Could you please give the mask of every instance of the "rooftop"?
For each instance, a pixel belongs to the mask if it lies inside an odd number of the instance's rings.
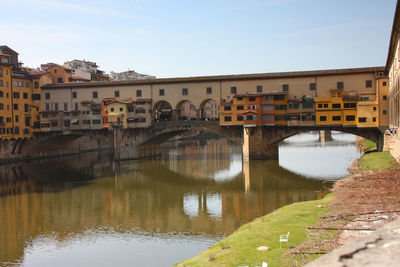
[[[290,78],[303,77],[337,75],[345,75],[380,72],[381,71],[385,71],[385,67],[380,66],[378,67],[355,68],[341,69],[318,70],[306,71],[284,72],[266,73],[250,74],[228,75],[207,76],[187,77],[165,78],[119,81],[107,81],[75,84],[71,83],[63,84],[49,84],[42,87],[43,89],[47,89],[84,88],[119,86],[142,85],[162,84],[173,83],[211,82],[228,81],[250,80],[257,79],[269,79]]]

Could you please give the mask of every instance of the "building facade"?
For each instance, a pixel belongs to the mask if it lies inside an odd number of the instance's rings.
[[[397,1],[397,3],[394,17],[388,54],[386,65],[386,71],[389,75],[389,130],[386,135],[388,146],[387,148],[396,159],[400,161],[400,90],[400,21],[400,1]]]

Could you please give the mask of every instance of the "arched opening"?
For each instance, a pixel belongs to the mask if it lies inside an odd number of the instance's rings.
[[[180,120],[196,120],[199,118],[198,113],[198,111],[192,102],[188,100],[183,100],[177,104],[176,110],[177,112],[177,119]]]
[[[173,119],[172,116],[172,106],[166,101],[159,101],[154,105],[153,112],[153,120],[156,121],[170,121]]]
[[[200,104],[199,111],[200,119],[203,120],[215,120],[213,121],[219,120],[219,105],[216,100],[210,99],[206,99]]]

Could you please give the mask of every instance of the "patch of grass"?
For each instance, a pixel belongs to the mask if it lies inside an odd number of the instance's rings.
[[[261,266],[263,261],[267,262],[270,266],[280,266],[287,263],[287,257],[280,257],[289,250],[287,244],[282,242],[282,248],[279,248],[279,236],[290,232],[289,241],[289,247],[293,247],[297,246],[303,242],[307,235],[307,227],[315,224],[320,216],[326,213],[326,207],[333,199],[333,195],[329,195],[323,199],[319,200],[295,203],[284,207],[268,215],[258,218],[251,222],[242,226],[232,234],[202,253],[193,258],[178,263],[177,266],[238,266],[242,265],[257,266]],[[271,249],[267,251],[258,251],[257,248],[261,246],[266,246]]]
[[[373,142],[367,139],[365,139],[365,146],[367,150],[373,150],[377,148],[376,143]]]
[[[371,171],[375,172],[380,171],[391,169],[400,169],[400,166],[392,156],[389,152],[373,152],[371,153],[365,154],[361,157],[359,162],[361,171]]]

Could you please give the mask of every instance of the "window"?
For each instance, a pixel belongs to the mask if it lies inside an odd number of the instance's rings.
[[[23,95],[23,99],[28,99],[28,93],[25,93],[24,91]]]
[[[387,115],[387,110],[383,110],[383,115]]]
[[[64,111],[68,111],[68,103],[64,103]]]
[[[356,108],[356,103],[344,103],[344,108]]]
[[[48,111],[49,111],[50,107],[49,109],[49,104],[47,103],[45,104],[46,106],[45,110]]]
[[[244,110],[244,106],[237,106],[237,110]]]
[[[74,110],[78,110],[78,103],[74,103]]]
[[[37,89],[39,88],[39,83],[38,82],[34,82],[34,88]]]
[[[18,104],[14,104],[13,107],[14,110],[18,110]]]
[[[309,90],[316,90],[316,83],[310,83],[309,86]]]
[[[92,120],[92,124],[94,125],[98,125],[101,124],[101,120]]]
[[[51,121],[51,127],[58,127],[58,122],[56,121]]]
[[[232,117],[230,116],[225,116],[224,119],[224,121],[228,121],[226,122],[231,121],[232,121]]]
[[[25,117],[25,126],[30,126],[30,117]]]
[[[355,116],[353,115],[346,115],[346,121],[355,121]]]
[[[145,109],[141,108],[137,108],[136,111],[137,114],[142,113],[146,113]]]
[[[344,82],[340,81],[341,82],[337,82],[337,89],[344,89]]]
[[[341,104],[335,103],[336,104],[332,104],[332,108],[339,108],[340,109],[341,108]]]
[[[17,114],[15,117],[15,122],[19,122],[19,116]]]
[[[372,86],[372,80],[366,80],[365,85],[366,83],[366,88],[371,88]]]
[[[50,99],[50,94],[51,93],[47,92],[45,94],[45,99],[48,100]]]
[[[292,103],[294,104],[289,104],[289,108],[294,109],[298,109],[299,108],[299,104],[297,103]]]
[[[264,96],[264,100],[272,100],[273,98],[273,97],[269,95],[270,96]]]
[[[123,107],[120,107],[119,111],[122,112],[123,112]]]
[[[231,89],[231,94],[236,94],[237,92],[237,87],[236,86],[232,86]]]
[[[365,123],[367,120],[367,118],[365,117],[359,117],[358,119],[359,123]]]
[[[77,98],[77,92],[72,92],[72,98]]]
[[[273,115],[263,115],[263,120],[273,120]]]
[[[373,117],[373,122],[376,122],[376,117]]]
[[[165,90],[163,89],[159,89],[159,96],[164,96],[165,94]]]
[[[361,96],[360,99],[360,101],[369,101],[369,97],[367,96]]]
[[[262,110],[273,110],[273,105],[262,105]]]
[[[20,96],[19,92],[14,92],[13,95],[14,100],[15,99],[19,99],[20,97]]]
[[[29,108],[28,104],[24,104],[24,112],[29,112]]]
[[[324,106],[322,104],[318,104],[318,108],[322,108]]]
[[[373,107],[373,111],[376,111],[377,108],[375,107]]]
[[[275,105],[275,110],[287,110],[287,105]]]
[[[0,85],[2,88],[3,84],[3,81],[1,79],[0,81]]]
[[[30,87],[30,82],[25,82],[25,87],[28,88]]]
[[[114,112],[114,108],[110,108],[110,111],[113,112]]]
[[[0,77],[3,77],[3,71],[1,67],[0,70]]]
[[[333,116],[332,119],[334,121],[341,121],[341,116]]]
[[[243,121],[243,116],[237,116],[237,121]]]
[[[383,82],[383,86],[387,86],[387,82],[385,82],[387,81]]]
[[[313,108],[314,107],[313,103],[302,103],[302,107],[305,108]]]
[[[328,104],[324,104],[324,108],[328,108]]]
[[[256,88],[257,90],[257,92],[262,92],[263,90],[262,86],[260,85],[259,84]]]
[[[326,121],[327,120],[326,116],[320,116],[320,121]]]
[[[212,87],[207,87],[206,90],[207,95],[208,94],[212,94]]]
[[[289,84],[283,84],[282,87],[283,92],[288,92],[289,90]]]
[[[97,91],[93,91],[92,94],[92,98],[98,98],[98,92]]]
[[[54,110],[57,111],[58,111],[58,103],[54,103]]]
[[[247,115],[246,118],[247,121],[255,121],[257,117],[256,115]]]
[[[9,63],[9,59],[5,57],[2,58],[2,63]]]
[[[37,100],[36,101],[39,100],[41,99],[40,94],[32,94],[32,100],[35,100],[33,101]]]
[[[383,95],[383,100],[387,100],[387,96],[385,95]]]
[[[224,111],[230,111],[231,110],[231,106],[224,106]]]
[[[182,88],[182,95],[188,95],[188,88]]]
[[[0,97],[3,98],[4,96],[4,95],[3,91],[0,91]]]
[[[15,127],[15,132],[13,133],[18,134],[19,134],[19,127]]]
[[[242,101],[243,99],[243,97],[237,97],[238,102],[239,101]]]
[[[255,101],[257,99],[254,97],[249,97],[249,101]]]
[[[273,98],[275,100],[285,100],[285,95],[274,95]]]
[[[57,80],[58,83],[63,83],[63,78],[59,77]]]
[[[120,92],[118,91],[114,91],[114,96],[116,97],[120,97]]]
[[[90,125],[90,120],[82,120],[82,123],[88,125]]]

